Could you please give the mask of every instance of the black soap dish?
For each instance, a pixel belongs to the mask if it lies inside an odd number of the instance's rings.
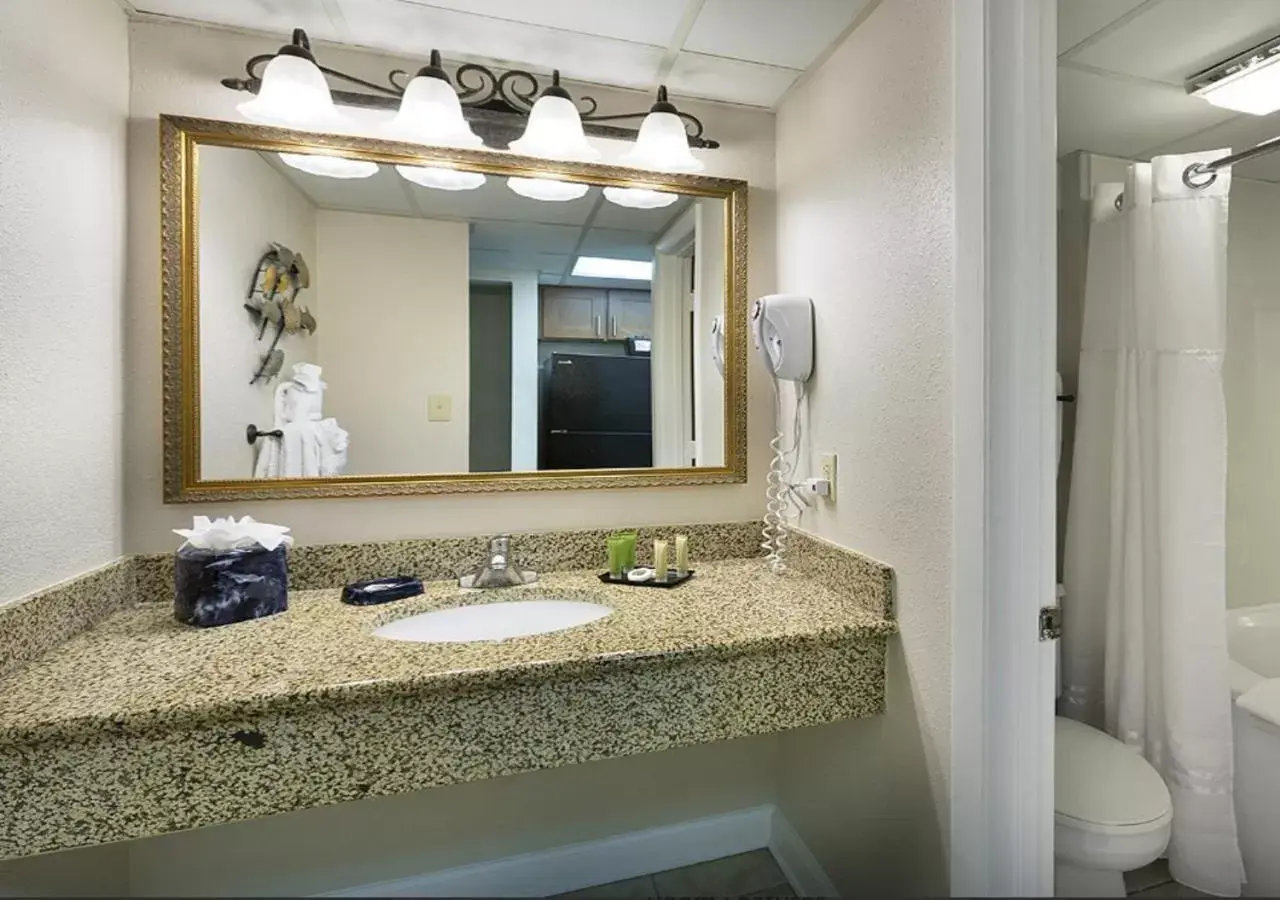
[[[344,586],[341,598],[342,602],[357,606],[374,605],[419,595],[424,592],[423,583],[419,578],[408,576],[395,576],[385,578],[353,582]]]
[[[676,587],[690,580],[694,574],[693,570],[688,571],[683,575],[679,575],[675,569],[668,569],[667,580],[661,582],[651,579],[644,581],[631,581],[625,575],[616,577],[607,572],[599,574],[599,579],[602,583],[633,587],[663,588],[667,589]]]

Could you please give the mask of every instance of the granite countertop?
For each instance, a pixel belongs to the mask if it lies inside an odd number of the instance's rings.
[[[670,590],[604,585],[593,572],[555,572],[543,575],[538,585],[484,592],[462,592],[453,581],[431,582],[423,596],[367,608],[341,604],[338,589],[291,592],[289,611],[269,618],[199,630],[174,621],[169,603],[141,603],[117,613],[0,680],[0,746],[213,721],[290,709],[303,705],[434,694],[443,691],[627,669],[684,658],[719,657],[788,650],[896,633],[896,624],[865,601],[865,585],[839,585],[811,574],[769,575],[760,560],[726,560],[699,564],[694,580]],[[407,643],[374,638],[372,629],[394,619],[455,605],[529,599],[542,596],[600,602],[616,610],[611,616],[578,628],[501,643],[439,644]]]

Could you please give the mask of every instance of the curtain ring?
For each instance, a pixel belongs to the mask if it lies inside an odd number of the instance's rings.
[[[1213,184],[1217,178],[1217,173],[1201,163],[1195,163],[1188,166],[1183,172],[1182,179],[1185,186],[1192,189],[1203,189]],[[1198,176],[1207,176],[1207,180],[1198,183],[1192,179]]]

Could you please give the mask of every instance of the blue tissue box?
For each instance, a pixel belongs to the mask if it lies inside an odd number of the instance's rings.
[[[177,551],[175,563],[175,617],[181,622],[200,627],[219,626],[280,613],[286,610],[288,586],[286,548],[282,545],[271,551],[259,547],[217,551],[185,547]]]

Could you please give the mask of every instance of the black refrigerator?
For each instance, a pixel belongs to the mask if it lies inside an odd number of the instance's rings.
[[[540,410],[540,469],[636,468],[653,466],[650,358],[642,357],[552,353],[543,368]]]

